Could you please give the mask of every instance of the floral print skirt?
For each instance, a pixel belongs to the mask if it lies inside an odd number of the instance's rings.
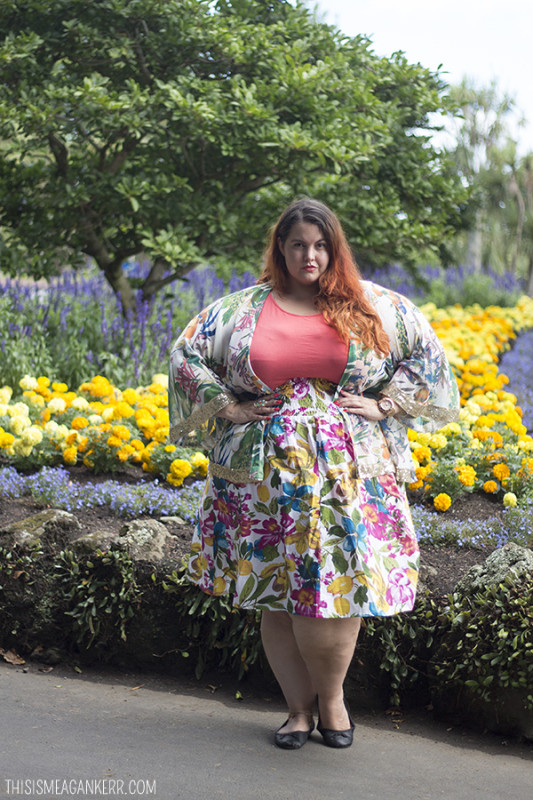
[[[209,475],[198,517],[189,564],[189,578],[206,592],[215,595],[230,594],[237,607],[288,611],[293,614],[327,618],[361,616],[387,616],[413,609],[420,557],[405,492],[391,473],[363,480],[356,475],[352,442],[345,430],[341,411],[332,401],[334,386],[326,381],[296,379],[278,389],[284,400],[280,412],[273,416],[264,433],[265,473],[261,483],[237,484]]]

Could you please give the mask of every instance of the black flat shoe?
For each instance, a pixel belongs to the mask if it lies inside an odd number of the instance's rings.
[[[295,716],[294,714],[290,714],[288,718],[274,735],[274,742],[279,748],[292,750],[299,749],[306,743],[315,726],[310,714],[309,719],[311,726],[308,731],[297,731],[289,733],[282,733],[278,732],[289,722],[289,720]]]
[[[323,728],[319,719],[317,727],[318,732],[322,735],[325,744],[330,747],[335,748],[346,748],[351,746],[353,742],[353,736],[355,724],[352,719],[348,708],[345,701],[346,712],[347,711],[350,724],[350,728],[342,731]]]

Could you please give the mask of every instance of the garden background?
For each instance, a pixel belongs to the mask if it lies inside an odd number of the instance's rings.
[[[167,363],[170,346],[185,323],[211,300],[254,283],[258,274],[265,231],[288,199],[303,193],[319,196],[339,212],[364,276],[402,292],[418,303],[442,340],[461,388],[461,418],[432,435],[410,432],[417,479],[409,488],[420,544],[485,555],[509,542],[530,548],[533,509],[533,391],[530,372],[533,335],[533,156],[519,157],[505,122],[512,100],[498,95],[497,88],[448,87],[440,75],[408,62],[401,54],[378,59],[365,37],[349,39],[302,8],[279,0],[206,3],[202,0],[81,3],[61,0],[45,11],[37,0],[6,3],[0,11],[0,57],[6,73],[0,91],[1,170],[0,174],[0,510],[4,527],[34,506],[117,518],[174,517],[192,525],[207,468],[206,454],[194,447],[176,448],[168,442]],[[71,646],[80,651],[113,638],[99,617],[107,613],[124,639],[140,596],[127,557],[112,549],[78,564],[62,549],[56,572],[72,604],[66,612],[74,617]],[[479,676],[479,660],[446,679],[468,685],[483,696],[501,684],[527,690],[526,707],[532,710],[533,645],[531,627],[522,625],[533,594],[531,576],[513,606],[519,629],[500,665],[494,644],[478,657],[493,668]],[[205,602],[184,587],[178,563],[161,586],[179,595],[188,615],[201,612],[212,622],[208,637],[242,673],[257,657],[256,630],[249,621],[234,623],[227,607]],[[393,696],[413,678],[400,642],[414,639],[453,618],[453,595],[423,600],[409,632],[403,622],[370,633],[400,650],[385,663]],[[75,592],[112,560],[121,578],[120,603],[102,601],[90,620],[78,610],[88,598]],[[3,545],[1,575],[28,584],[40,544],[27,552]],[[444,151],[433,143],[436,112],[458,119],[456,144]],[[228,622],[242,641],[221,646],[220,631]],[[2,645],[22,646],[21,637],[10,631]],[[521,668],[509,678],[509,660]],[[187,628],[189,645],[200,634]]]

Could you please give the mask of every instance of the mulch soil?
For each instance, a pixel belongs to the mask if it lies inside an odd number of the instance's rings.
[[[451,592],[455,584],[473,565],[483,563],[493,548],[470,548],[451,546],[440,546],[421,545],[421,566],[431,568],[424,573],[424,584],[438,596],[443,596]],[[118,534],[127,520],[117,516],[106,506],[74,512],[81,526],[80,535],[103,530]],[[446,513],[446,520],[484,519],[496,516],[501,512],[500,507],[487,497],[479,496],[471,496],[455,503]],[[29,496],[15,499],[0,498],[0,524],[4,527],[44,510],[43,506],[38,504]],[[192,531],[191,526],[174,523],[167,523],[167,529],[176,538],[176,554],[178,563],[181,556],[188,554]],[[74,482],[99,484],[110,479],[108,475],[96,476],[84,467],[77,466],[68,468]],[[137,483],[149,480],[145,476],[139,477],[138,470],[131,468],[112,476],[113,480],[123,483]]]

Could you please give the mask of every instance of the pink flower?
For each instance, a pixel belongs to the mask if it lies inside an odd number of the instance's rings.
[[[388,579],[389,584],[386,594],[386,601],[391,607],[402,605],[413,604],[415,596],[415,588],[404,571],[398,568],[394,568],[389,574]]]

